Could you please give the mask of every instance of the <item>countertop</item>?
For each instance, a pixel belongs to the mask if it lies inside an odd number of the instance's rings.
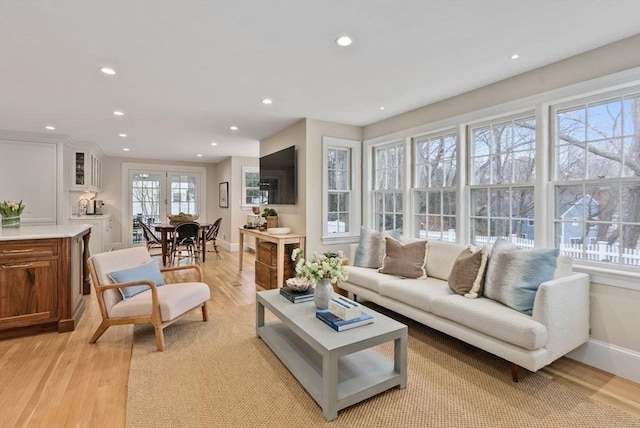
[[[91,228],[91,224],[46,225],[31,226],[23,224],[18,228],[0,228],[0,241],[36,239],[61,238],[74,237],[79,235]]]

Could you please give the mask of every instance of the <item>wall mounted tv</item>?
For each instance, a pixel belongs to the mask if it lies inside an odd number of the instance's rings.
[[[273,204],[296,204],[297,191],[296,184],[296,156],[295,145],[265,156],[261,157],[259,161],[260,179],[259,188],[260,186],[262,203]]]

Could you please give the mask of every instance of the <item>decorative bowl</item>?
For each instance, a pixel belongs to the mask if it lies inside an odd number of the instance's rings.
[[[170,222],[173,225],[185,222],[189,222],[197,220],[199,218],[199,214],[186,214],[180,213],[182,214],[172,215],[168,215]]]
[[[291,232],[291,228],[289,227],[278,227],[276,228],[268,228],[266,232],[274,235],[281,235],[288,234]]]
[[[313,281],[312,281],[308,279],[299,278],[295,277],[297,278],[290,278],[286,280],[286,285],[295,291],[304,291],[306,290],[313,285]]]

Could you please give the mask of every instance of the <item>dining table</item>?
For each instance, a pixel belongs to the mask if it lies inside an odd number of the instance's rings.
[[[175,229],[178,224],[165,223],[155,224],[154,227],[155,231],[160,232],[161,236],[162,250],[162,260],[163,266],[166,266],[166,262],[168,254],[168,247],[169,236],[173,236],[172,235]],[[212,227],[212,223],[199,223],[200,230],[201,234],[202,250],[202,262],[205,263],[206,249],[206,235],[208,230]]]

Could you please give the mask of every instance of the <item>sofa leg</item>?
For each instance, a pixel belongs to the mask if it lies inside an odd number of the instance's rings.
[[[357,302],[357,296],[354,292],[353,297],[353,301],[356,302]]]
[[[519,367],[517,364],[513,363],[511,365],[511,374],[513,382],[518,382],[518,377]]]

